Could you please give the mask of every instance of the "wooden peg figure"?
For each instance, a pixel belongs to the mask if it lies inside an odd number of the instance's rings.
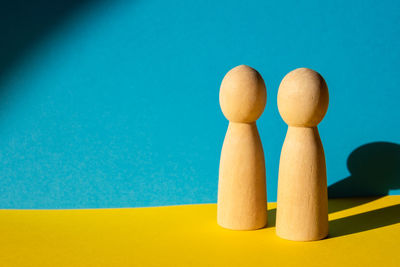
[[[217,219],[218,224],[225,228],[236,230],[252,230],[264,227],[267,223],[266,180],[264,153],[255,121],[261,116],[266,104],[266,87],[260,74],[254,69],[248,66],[240,65],[229,71],[224,78],[221,85],[219,98],[222,111],[225,117],[230,121],[221,152],[219,175]]]
[[[328,235],[328,214],[326,169],[324,152],[318,131],[317,126],[326,114],[329,101],[328,88],[322,76],[313,70],[305,68],[299,68],[286,75],[280,85],[278,93],[278,107],[280,115],[288,125],[288,129],[281,153],[279,169],[276,229],[277,235],[285,239],[300,241],[309,241],[322,239]]]

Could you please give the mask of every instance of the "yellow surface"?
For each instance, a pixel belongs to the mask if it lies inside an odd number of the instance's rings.
[[[223,229],[216,224],[216,204],[147,208],[82,210],[0,210],[0,266],[231,266],[400,266],[400,196],[388,196],[383,198],[367,199],[342,199],[330,201],[330,237],[321,241],[309,242],[287,241],[276,237],[274,226],[254,231],[235,231]],[[269,221],[273,224],[275,217],[275,203],[269,203]]]

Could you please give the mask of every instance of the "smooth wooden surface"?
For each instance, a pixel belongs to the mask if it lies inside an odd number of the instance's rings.
[[[219,174],[218,207],[218,224],[226,228],[238,230],[248,230],[257,229],[263,227],[267,224],[266,187],[266,180],[264,154],[260,138],[255,123],[230,123],[226,135],[222,149]]]
[[[250,123],[255,121],[260,117],[264,110],[266,103],[267,95],[264,81],[260,74],[254,69],[245,65],[241,65],[232,69],[226,74],[221,83],[219,98],[221,109],[225,117],[232,122]]]
[[[269,203],[269,227],[254,231],[233,231],[219,227],[216,222],[217,206],[213,204],[150,208],[105,209],[91,210],[0,210],[0,266],[11,267],[23,266],[36,267],[48,267],[78,266],[91,267],[116,266],[120,267],[129,266],[319,266],[399,266],[400,260],[399,246],[400,234],[400,196],[390,196],[382,198],[348,199],[329,200],[330,235],[325,239],[313,242],[295,242],[282,239],[275,235],[275,203]]]
[[[310,69],[304,68],[299,68],[286,75],[280,85],[278,93],[278,108],[281,116],[288,125],[288,129],[282,149],[280,159],[278,185],[276,234],[283,238],[298,241],[312,241],[324,238],[328,233],[327,180],[324,151],[317,128],[318,123],[322,120],[327,111],[329,100],[328,87],[320,74]]]
[[[321,122],[327,111],[329,102],[329,94],[327,84],[321,75],[316,71],[306,68],[299,68],[290,72],[283,78],[279,87],[277,101],[279,112],[284,121],[290,126],[311,127],[315,127]]]
[[[307,128],[289,126],[282,150],[279,170],[278,191],[277,232],[278,236],[291,240],[302,241],[318,240],[328,235],[328,211],[327,186],[325,158],[323,149],[318,132],[317,127]]]
[[[230,121],[225,137],[221,153],[219,173],[218,198],[218,207],[217,222],[223,227],[236,230],[252,230],[264,227],[267,223],[266,190],[266,176],[264,154],[261,142],[255,121],[263,112],[266,102],[266,89],[263,79],[257,71],[250,67],[243,65],[231,69],[223,79],[220,90],[220,105],[224,115]]]

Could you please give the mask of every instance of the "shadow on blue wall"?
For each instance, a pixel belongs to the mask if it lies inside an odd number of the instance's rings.
[[[45,0],[25,1],[19,0],[0,1],[0,41],[1,45],[0,54],[0,96],[2,99],[5,94],[2,84],[7,75],[29,51],[37,43],[54,30],[76,11],[93,0],[61,0],[59,1]]]
[[[350,154],[347,161],[347,165],[351,175],[348,177],[329,186],[328,191],[329,198],[356,197],[370,197],[350,203],[346,206],[336,205],[330,208],[330,212],[351,208],[348,205],[355,206],[377,199],[388,194],[390,190],[400,189],[400,145],[394,143],[384,142],[374,142],[359,147]],[[371,198],[372,195],[376,197]]]
[[[330,213],[350,208],[376,200],[383,196],[388,195],[390,190],[400,189],[400,145],[394,143],[384,142],[374,142],[359,147],[352,152],[349,157],[347,162],[348,168],[351,174],[350,176],[329,186],[328,193],[330,198],[351,197],[365,197],[350,200],[330,199],[329,208]],[[329,222],[330,232],[329,237],[331,238],[370,230],[394,224],[400,223],[400,204],[397,204],[363,213],[334,220]]]
[[[359,147],[352,152],[348,158],[347,163],[348,168],[352,176],[350,176],[329,186],[328,193],[330,198],[347,197],[378,196],[383,196],[388,194],[390,190],[400,189],[400,145],[387,142],[374,142]]]
[[[400,145],[394,143],[384,142],[375,142],[361,146],[356,149],[349,155],[347,163],[351,175],[348,177],[329,186],[328,193],[330,198],[329,203],[329,213],[332,213],[350,208],[376,200],[388,194],[390,190],[400,189]],[[390,206],[346,217],[330,221],[329,224],[329,238],[337,237],[361,232],[395,224],[400,222],[400,204]],[[268,227],[275,226],[276,209],[271,209],[268,213]],[[352,199],[339,199],[347,197]],[[360,198],[350,198],[352,197],[362,197]]]

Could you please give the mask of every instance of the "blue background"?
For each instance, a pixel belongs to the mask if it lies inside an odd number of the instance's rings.
[[[400,1],[178,1],[3,1],[0,11],[0,208],[86,208],[150,206],[216,202],[220,150],[228,123],[220,111],[218,97],[220,82],[227,71],[237,65],[246,64],[256,68],[266,81],[268,98],[266,109],[258,123],[266,157],[268,200],[275,202],[279,157],[287,127],[279,115],[276,104],[278,85],[285,74],[298,67],[310,67],[325,76],[330,92],[330,104],[327,115],[319,127],[326,154],[328,173],[328,185],[352,177],[347,167],[349,155],[359,147],[372,145],[375,156],[389,150],[393,169],[397,163],[400,123],[399,109],[400,85]],[[397,171],[382,191],[392,194],[400,194]],[[374,168],[376,177],[369,177],[368,184],[381,181],[380,173]],[[354,195],[368,194],[354,186]]]

